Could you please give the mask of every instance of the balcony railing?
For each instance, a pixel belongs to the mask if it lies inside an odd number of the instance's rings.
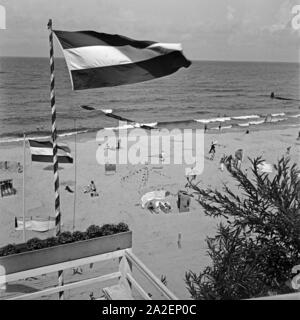
[[[24,294],[20,294],[2,298],[6,300],[21,300],[40,299],[50,295],[57,294],[60,292],[64,292],[82,287],[95,286],[105,281],[112,280],[116,284],[102,289],[104,297],[95,297],[95,299],[138,299],[151,300],[151,296],[149,293],[149,284],[153,286],[162,298],[169,300],[177,300],[176,296],[135,256],[130,248],[84,258],[61,263],[54,264],[7,275],[4,284],[17,281],[28,278],[41,276],[46,274],[68,269],[77,268],[85,265],[98,263],[117,258],[119,262],[118,269],[114,272],[82,280],[46,288],[39,291]],[[134,275],[137,270],[139,276],[143,278],[143,284],[147,279],[148,285],[143,288]]]

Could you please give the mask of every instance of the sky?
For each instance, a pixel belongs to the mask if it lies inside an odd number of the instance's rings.
[[[59,30],[91,30],[109,33],[115,33],[139,40],[150,40],[160,42],[177,42],[182,44],[186,57],[192,60],[271,61],[296,62],[299,58],[300,31],[292,28],[291,21],[293,17],[292,7],[300,3],[300,0],[128,0],[4,0],[0,0],[0,5],[4,6],[6,13],[6,30],[0,30],[0,56],[34,56],[49,57],[49,52],[47,22],[49,18],[53,18],[53,28]],[[62,56],[60,48],[55,41],[55,56]]]

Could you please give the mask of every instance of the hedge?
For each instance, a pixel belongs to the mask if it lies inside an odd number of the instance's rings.
[[[0,249],[0,257],[15,254],[36,250],[51,247],[74,242],[91,239],[93,238],[115,234],[129,231],[128,225],[122,222],[118,224],[105,224],[102,226],[92,225],[88,227],[86,231],[82,232],[80,231],[76,231],[72,233],[68,231],[62,232],[56,237],[50,237],[46,239],[42,240],[37,238],[33,238],[29,240],[25,243],[17,244],[9,244],[1,248]]]

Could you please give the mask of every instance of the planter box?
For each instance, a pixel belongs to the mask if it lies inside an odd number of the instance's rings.
[[[132,231],[128,231],[112,235],[100,237],[82,241],[36,250],[2,257],[0,257],[0,276],[11,274],[41,267],[65,262],[111,252],[132,247]]]

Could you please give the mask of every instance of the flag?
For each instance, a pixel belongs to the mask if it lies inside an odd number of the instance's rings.
[[[79,90],[103,87],[108,87],[141,82],[169,75],[175,72],[182,67],[188,68],[192,63],[183,56],[181,44],[167,43],[160,43],[152,41],[140,41],[131,39],[124,36],[99,33],[92,31],[80,31],[74,32],[53,30],[62,47],[65,58],[70,74],[73,90]]]
[[[48,141],[43,141],[29,140],[32,161],[39,162],[53,162],[53,146],[52,142]],[[69,147],[65,145],[59,145],[57,146],[58,154],[58,162],[61,163],[73,163],[73,159],[70,153],[71,151]]]

